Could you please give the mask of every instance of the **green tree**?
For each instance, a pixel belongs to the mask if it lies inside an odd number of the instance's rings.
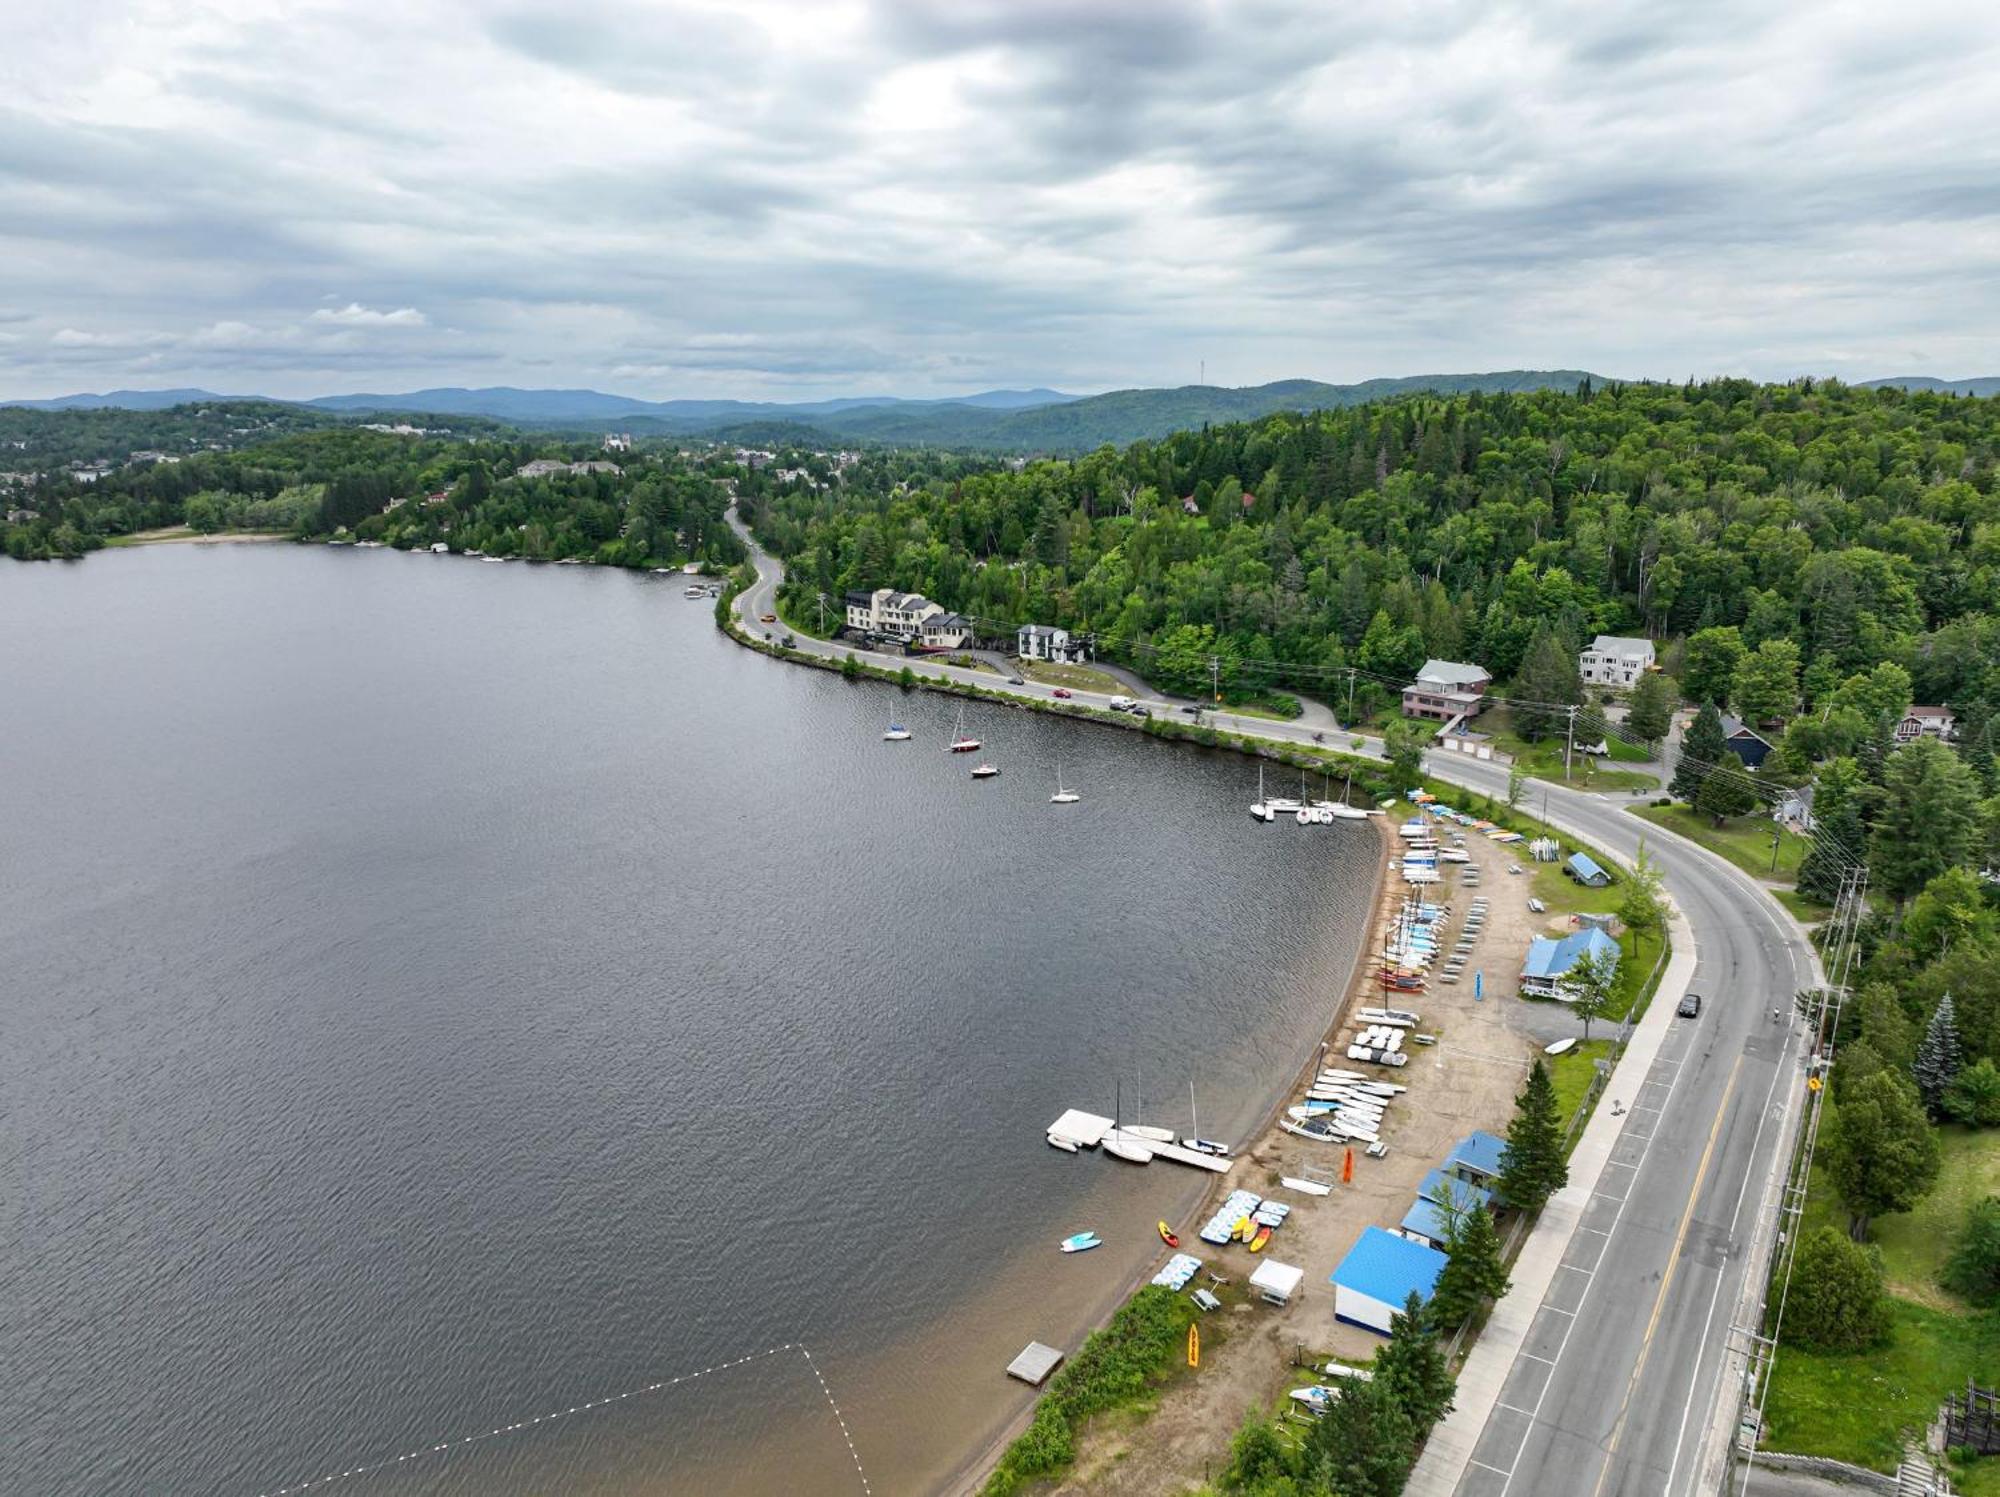
[[[1662,900],[1662,879],[1657,862],[1649,855],[1642,834],[1630,872],[1626,876],[1617,912],[1620,919],[1628,928],[1642,936],[1659,930],[1665,923],[1665,912]]]
[[[1569,725],[1568,706],[1583,702],[1583,688],[1575,652],[1561,632],[1544,619],[1537,624],[1515,681],[1512,715],[1516,732],[1530,743],[1567,733]]]
[[[1389,1342],[1378,1351],[1373,1364],[1374,1380],[1398,1406],[1409,1412],[1422,1433],[1451,1411],[1456,1385],[1422,1301],[1412,1292],[1401,1314],[1393,1316]]]
[[[1924,739],[1892,753],[1883,769],[1883,804],[1876,818],[1870,849],[1871,884],[1893,896],[1899,908],[1934,878],[1968,861],[1980,839],[1979,802],[1981,788],[1974,774],[1947,745]]]
[[[1691,805],[1695,804],[1703,783],[1713,769],[1721,764],[1729,751],[1719,712],[1712,700],[1705,700],[1683,736],[1679,757],[1669,790],[1672,796]]]
[[[1838,1353],[1862,1352],[1883,1343],[1889,1335],[1889,1321],[1883,1298],[1882,1268],[1876,1252],[1844,1236],[1835,1228],[1822,1226],[1806,1233],[1796,1249],[1782,1330],[1783,1342],[1810,1349]]]
[[[1711,817],[1715,826],[1720,827],[1730,818],[1746,814],[1758,806],[1759,800],[1755,784],[1739,758],[1732,751],[1725,751],[1723,759],[1717,768],[1704,777],[1695,802],[1695,809]]]
[[[1307,1434],[1302,1455],[1309,1491],[1347,1497],[1397,1497],[1404,1489],[1418,1442],[1427,1427],[1382,1386],[1379,1374],[1374,1382],[1344,1382],[1325,1413]]]
[[[856,655],[850,651],[845,655],[841,667],[841,673],[845,679],[852,680],[859,678],[862,673],[861,665]]]
[[[1362,670],[1400,682],[1410,681],[1425,662],[1423,635],[1413,627],[1396,628],[1385,611],[1377,610],[1356,649],[1355,664]]]
[[[1678,689],[1671,678],[1657,671],[1648,671],[1642,675],[1634,690],[1626,723],[1629,733],[1655,751],[1670,729]]]
[[[1791,717],[1797,711],[1801,660],[1798,645],[1787,637],[1766,640],[1742,660],[1735,674],[1731,695],[1738,711],[1745,719],[1757,722]]]
[[[1738,671],[1747,653],[1738,630],[1733,626],[1702,628],[1687,640],[1682,680],[1690,699],[1727,706],[1730,702]]]
[[[1552,1080],[1541,1057],[1534,1058],[1507,1131],[1498,1184],[1500,1194],[1507,1203],[1525,1211],[1538,1211],[1569,1179],[1563,1135],[1564,1121],[1557,1116],[1557,1101]]]
[[[1384,749],[1393,786],[1407,789],[1415,787],[1421,781],[1424,759],[1424,746],[1430,740],[1424,730],[1411,722],[1397,717],[1387,724],[1384,731]]]
[[[1989,1058],[1982,1057],[1959,1071],[1944,1098],[1943,1109],[1953,1120],[1967,1126],[1988,1127],[2000,1124],[2000,1068]]]
[[[1833,905],[1838,898],[1843,879],[1865,853],[1868,838],[1856,805],[1851,799],[1842,802],[1831,816],[1816,815],[1815,832],[1795,880],[1798,892],[1822,904]]]
[[[899,687],[906,691],[914,689],[916,682],[916,677],[913,669],[906,664],[900,671],[897,678]]]
[[[1518,807],[1526,788],[1528,777],[1525,767],[1517,761],[1509,765],[1505,799],[1505,804],[1510,812]]]
[[[1489,1211],[1481,1204],[1453,1220],[1447,1244],[1447,1264],[1440,1273],[1429,1308],[1433,1324],[1446,1328],[1455,1327],[1474,1317],[1486,1302],[1504,1296],[1510,1283],[1502,1258],[1500,1239]]]
[[[1969,1206],[1966,1220],[1942,1275],[1945,1286],[1975,1304],[1990,1307],[2000,1304],[2000,1197],[1988,1195]]]
[[[1856,1241],[1866,1241],[1873,1217],[1907,1211],[1931,1189],[1941,1165],[1941,1146],[1912,1085],[1886,1069],[1848,1087],[1835,1112],[1828,1152],[1829,1172],[1848,1210],[1850,1234]]]
[[[1588,1043],[1592,1021],[1603,1016],[1611,1003],[1617,965],[1608,951],[1585,949],[1558,983],[1564,1000],[1584,1025],[1584,1041]]]
[[[1959,1075],[1963,1060],[1963,1052],[1955,1020],[1952,998],[1947,990],[1934,1010],[1911,1067],[1920,1097],[1933,1116],[1944,1114],[1947,1096]]]

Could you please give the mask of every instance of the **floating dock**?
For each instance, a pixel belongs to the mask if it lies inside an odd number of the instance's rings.
[[[1047,1128],[1049,1138],[1066,1140],[1081,1147],[1096,1147],[1117,1128],[1114,1120],[1077,1109],[1068,1109]],[[1220,1174],[1228,1173],[1235,1160],[1211,1155],[1168,1142],[1145,1138],[1131,1140],[1142,1144],[1154,1157]]]
[[[1006,1374],[1038,1388],[1063,1360],[1063,1353],[1057,1349],[1038,1342],[1032,1342],[1008,1365]]]

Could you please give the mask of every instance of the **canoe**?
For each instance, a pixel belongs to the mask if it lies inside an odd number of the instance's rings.
[[[1557,1056],[1566,1053],[1574,1048],[1577,1042],[1574,1038],[1565,1038],[1552,1043],[1545,1047],[1545,1053],[1552,1056]]]
[[[1249,1249],[1252,1253],[1260,1253],[1271,1239],[1274,1229],[1267,1224],[1259,1227],[1255,1235],[1250,1242]]]
[[[1254,1232],[1255,1228],[1249,1217],[1246,1215],[1239,1218],[1232,1229],[1233,1238],[1240,1241],[1248,1241]]]
[[[1103,1245],[1094,1232],[1082,1232],[1063,1239],[1059,1246],[1061,1252],[1068,1253],[1084,1251]]]
[[[1178,1248],[1180,1244],[1178,1236],[1173,1233],[1165,1221],[1157,1221],[1157,1229],[1161,1238],[1166,1245],[1173,1248]]]

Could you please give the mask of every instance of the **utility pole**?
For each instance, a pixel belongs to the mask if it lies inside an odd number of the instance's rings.
[[[1352,726],[1354,713],[1354,695],[1356,672],[1352,666],[1347,669],[1348,683],[1347,706],[1347,726]]]
[[[1572,704],[1567,710],[1567,720],[1565,754],[1565,778],[1566,782],[1570,779],[1571,765],[1574,743],[1574,726],[1578,707]]]
[[[817,593],[816,597],[818,608],[818,616],[819,632],[823,637],[826,632],[824,628],[824,616],[827,594],[822,590]]]
[[[1774,823],[1772,829],[1771,872],[1774,876],[1777,872],[1779,852],[1781,841],[1782,825]]]
[[[1212,679],[1212,692],[1214,701],[1219,705],[1221,701],[1219,687],[1219,655],[1212,655],[1210,659]]]

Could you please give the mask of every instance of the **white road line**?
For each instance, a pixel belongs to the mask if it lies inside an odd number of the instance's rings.
[[[1468,1457],[1468,1463],[1502,1476],[1504,1478],[1511,1478],[1512,1467],[1504,1470],[1473,1458]]]

